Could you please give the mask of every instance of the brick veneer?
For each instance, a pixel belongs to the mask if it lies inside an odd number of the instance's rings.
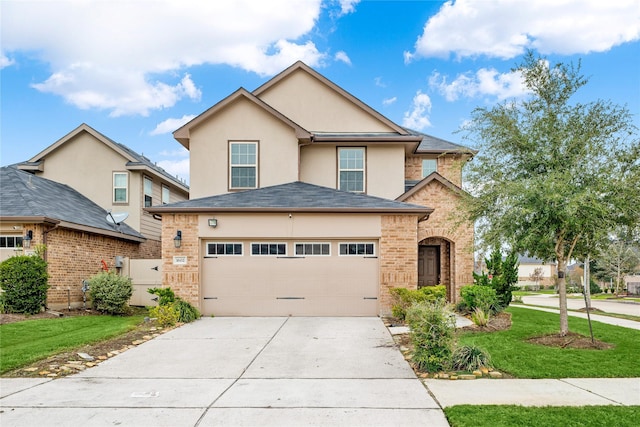
[[[417,217],[409,215],[382,215],[381,220],[381,236],[379,245],[380,278],[379,309],[381,315],[388,315],[391,311],[391,297],[389,292],[390,288],[401,287],[412,289],[417,289],[417,257],[418,253],[417,228]]]
[[[81,306],[83,301],[82,286],[82,280],[89,278],[102,270],[101,260],[105,261],[110,270],[115,270],[115,256],[122,256],[132,258],[141,258],[145,257],[140,252],[140,244],[102,235],[59,227],[55,228],[41,224],[23,224],[24,230],[33,230],[32,250],[38,244],[46,244],[45,258],[48,264],[49,282],[50,287],[47,296],[47,307],[54,309],[67,308],[70,302],[72,307]]]
[[[437,165],[438,173],[453,183],[458,186],[462,186],[462,178],[461,173],[462,167],[469,157],[466,155],[442,155],[437,157]],[[410,156],[405,159],[405,180],[419,180],[423,179],[422,172],[422,160],[427,157],[421,156]]]
[[[197,308],[201,308],[199,294],[199,270],[200,266],[199,243],[198,214],[164,214],[162,220],[162,241],[163,263],[162,271],[163,279],[163,286],[172,288],[176,295],[189,302]],[[187,265],[177,265],[173,263],[174,256],[187,256]],[[180,248],[175,248],[174,239],[178,230],[182,231],[182,242]]]

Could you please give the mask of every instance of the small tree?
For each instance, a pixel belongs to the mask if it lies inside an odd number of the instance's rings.
[[[543,280],[544,276],[544,270],[540,267],[538,267],[534,269],[534,270],[530,275],[529,273],[529,278],[535,283],[536,289],[539,289],[539,283]]]
[[[622,291],[625,275],[635,272],[640,264],[640,251],[632,244],[624,240],[616,239],[609,242],[603,249],[597,260],[597,264],[600,268],[602,273],[608,277],[612,278],[615,284],[614,291],[617,295]]]
[[[33,314],[40,312],[45,305],[47,296],[48,284],[47,263],[41,258],[37,256],[22,255],[11,257],[0,263],[0,286],[3,291],[2,297],[4,301],[5,312]]]
[[[483,273],[479,275],[474,272],[474,284],[482,286],[490,286],[495,289],[498,300],[498,304],[503,308],[508,306],[512,299],[512,291],[516,289],[515,285],[518,280],[518,261],[516,253],[512,252],[503,260],[501,251],[498,249],[494,249],[485,261],[488,270],[487,274]]]

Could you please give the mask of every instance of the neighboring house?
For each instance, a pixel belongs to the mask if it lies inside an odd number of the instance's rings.
[[[518,271],[518,286],[550,286],[555,285],[555,281],[557,276],[557,267],[555,262],[545,262],[542,260],[534,257],[519,255],[518,260],[519,264]],[[536,275],[538,279],[536,282]]]
[[[386,118],[300,61],[252,92],[241,88],[174,132],[174,137],[190,151],[190,200],[146,209],[150,213],[162,215],[163,283],[208,314],[225,315],[379,315],[391,312],[390,289],[396,287],[413,288],[444,284],[450,301],[458,300],[460,286],[472,283],[473,259],[473,226],[467,223],[455,228],[451,216],[462,191],[461,167],[475,152],[459,145],[406,129]]]
[[[80,306],[83,301],[82,281],[99,272],[105,264],[117,270],[122,259],[141,257],[146,239],[138,232],[124,222],[115,224],[107,219],[109,212],[70,187],[17,169],[13,166],[0,168],[0,256],[2,261],[12,255],[32,254],[37,245],[47,245],[43,256],[48,263],[49,285],[47,307],[55,309]]]
[[[149,159],[114,141],[85,124],[81,125],[27,161],[17,165],[18,169],[70,186],[103,208],[115,214],[128,213],[127,223],[147,239],[140,249],[141,258],[161,258],[160,236],[161,232],[160,219],[142,210],[146,207],[176,202],[188,199],[188,186],[154,164]]]

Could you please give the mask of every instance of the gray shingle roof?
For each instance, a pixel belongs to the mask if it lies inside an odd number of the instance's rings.
[[[427,207],[395,201],[373,196],[342,191],[297,181],[290,183],[257,189],[190,200],[154,207],[146,209],[150,212],[209,211],[219,210],[238,211],[306,211],[313,212],[317,211],[332,212],[376,212],[428,214],[433,210]]]
[[[425,153],[442,153],[465,152],[471,154],[476,154],[477,151],[461,145],[439,138],[416,131],[411,130],[409,131],[415,135],[423,136],[423,138],[416,150],[416,154]]]
[[[30,173],[21,171],[14,167],[9,166],[0,168],[0,216],[4,218],[11,217],[43,217],[110,232],[119,232],[124,235],[123,238],[132,237],[139,239],[145,239],[142,235],[126,224],[122,222],[118,228],[106,220],[108,212],[69,186],[36,176]]]

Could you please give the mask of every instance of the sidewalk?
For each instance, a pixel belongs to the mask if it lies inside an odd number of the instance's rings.
[[[423,383],[442,408],[458,405],[468,404],[473,405],[511,405],[534,406],[576,406],[609,405],[635,406],[640,405],[640,378],[571,378],[567,379],[494,379],[462,380],[422,379]]]
[[[601,315],[591,313],[590,316],[592,321],[633,329],[640,330],[640,322]],[[527,304],[512,303],[511,306],[513,307],[530,309],[559,314],[559,309],[551,308],[547,308],[525,305]],[[587,320],[587,316],[586,312],[567,311],[569,316],[579,317]]]

